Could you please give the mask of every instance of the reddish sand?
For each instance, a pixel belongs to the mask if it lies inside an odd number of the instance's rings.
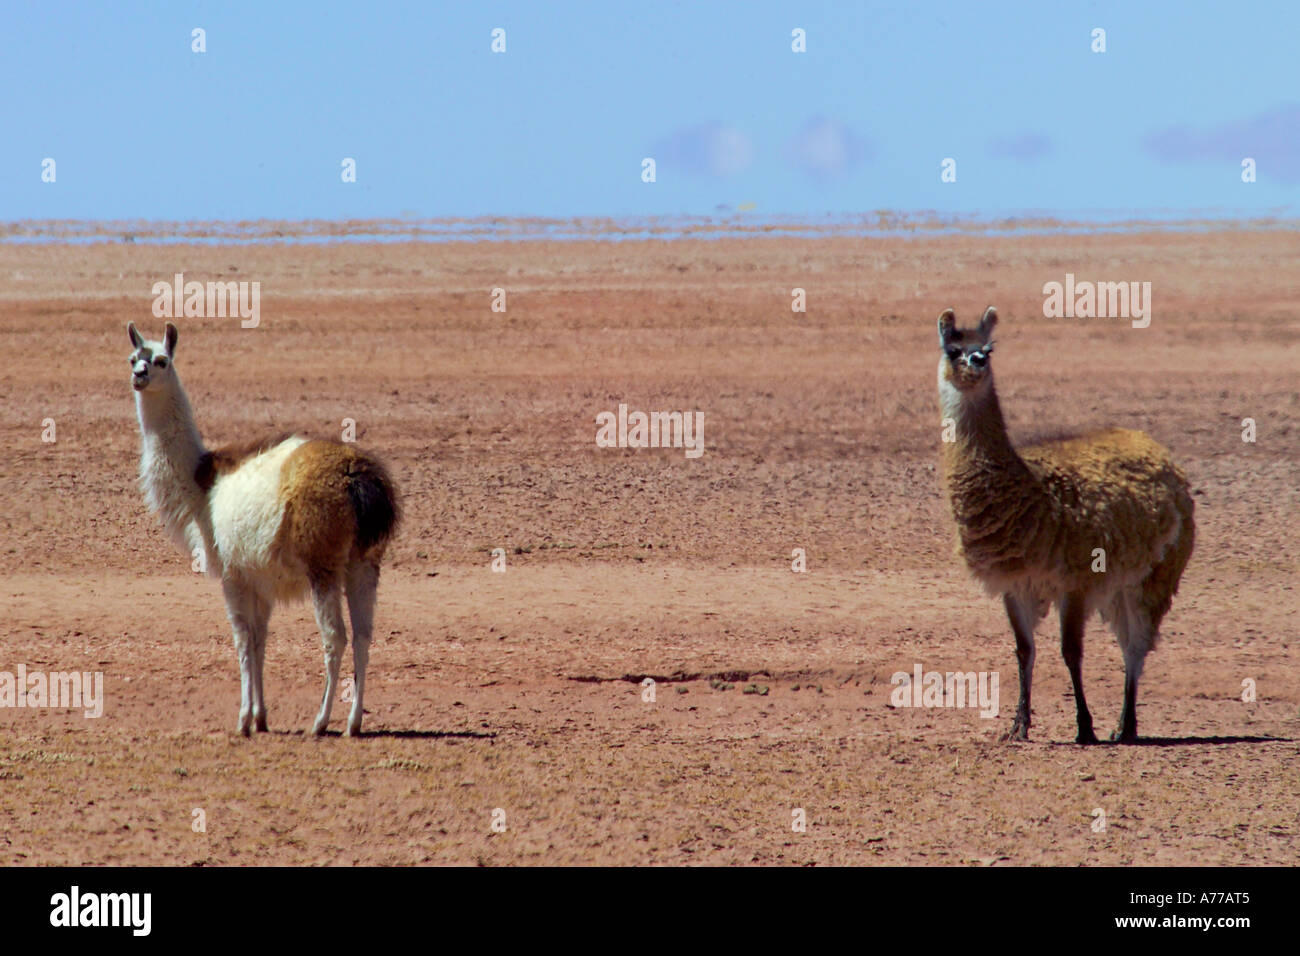
[[[306,246],[0,245],[1,364],[0,572],[6,636],[0,670],[103,671],[104,716],[0,708],[0,863],[603,863],[1280,864],[1300,858],[1297,543],[1300,539],[1300,235],[1259,231],[997,238],[557,242]],[[1196,487],[1197,547],[1141,687],[1138,747],[1074,747],[1074,707],[1051,618],[1040,627],[1031,743],[1002,743],[1017,701],[1013,639],[998,602],[984,596],[952,554],[953,530],[937,483],[936,314],[949,305],[967,322],[992,301],[1002,314],[995,368],[1013,438],[1041,429],[1111,424],[1144,429],[1171,448]],[[171,549],[134,485],[139,441],[128,379],[126,321],[159,336],[149,288],[179,271],[189,278],[261,281],[261,326],[244,331],[234,319],[182,319],[178,363],[209,444],[290,426],[333,436],[352,417],[360,444],[388,458],[405,494],[406,521],[383,574],[363,739],[305,737],[322,685],[319,640],[308,606],[280,607],[272,618],[266,680],[272,733],[235,737],[239,679],[218,586]],[[1069,272],[1082,279],[1151,281],[1155,318],[1146,330],[1119,319],[1043,319],[1041,286]],[[703,411],[706,453],[597,449],[594,417],[623,401],[634,409]],[[1001,713],[993,720],[970,709],[891,709],[891,673],[924,669],[999,673]],[[1089,623],[1084,677],[1099,732],[1118,718],[1123,669],[1113,637],[1095,620]],[[660,677],[654,703],[642,701],[641,675]],[[808,313],[791,314],[791,288],[807,290]],[[490,311],[492,288],[507,289],[507,313]],[[806,549],[808,573],[791,573],[793,548]],[[496,547],[507,550],[507,573],[489,570]],[[1257,442],[1241,441],[1245,417],[1257,422]],[[807,832],[791,830],[795,807],[806,811]],[[1256,681],[1258,700],[1241,701],[1244,680]]]

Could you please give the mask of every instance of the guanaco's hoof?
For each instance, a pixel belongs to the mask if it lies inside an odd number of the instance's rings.
[[[1028,732],[1028,727],[1016,723],[1009,732],[1002,737],[1002,741],[1028,741],[1029,737]]]
[[[1138,739],[1136,731],[1125,731],[1121,729],[1112,733],[1109,739],[1111,743],[1129,744],[1133,744],[1137,743]]]
[[[1076,744],[1083,745],[1097,745],[1099,741],[1095,733],[1090,728],[1087,732],[1080,731],[1076,737]]]

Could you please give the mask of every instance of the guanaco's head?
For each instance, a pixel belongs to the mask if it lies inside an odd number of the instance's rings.
[[[132,369],[132,386],[138,392],[162,390],[170,384],[174,373],[172,365],[178,334],[176,327],[170,321],[166,326],[164,340],[160,342],[143,339],[133,322],[128,324],[128,331],[133,350],[128,359]]]
[[[997,322],[997,310],[990,306],[974,329],[957,329],[953,309],[946,309],[937,319],[941,348],[944,354],[939,367],[939,379],[964,392],[980,388],[991,378],[990,357],[994,347],[992,335]]]

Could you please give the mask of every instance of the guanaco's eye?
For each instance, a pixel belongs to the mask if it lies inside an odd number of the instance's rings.
[[[951,347],[946,350],[947,357],[953,361],[957,361],[960,357],[962,353],[962,349],[955,347]]]
[[[161,356],[154,359],[154,365],[160,368],[166,368],[167,364],[167,359]]]

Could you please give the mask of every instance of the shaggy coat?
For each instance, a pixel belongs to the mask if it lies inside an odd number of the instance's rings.
[[[198,526],[211,553],[210,567],[237,567],[254,573],[255,584],[268,599],[285,600],[305,597],[314,581],[328,582],[350,563],[380,556],[397,518],[395,490],[382,463],[342,442],[308,439],[291,433],[246,446],[202,453],[195,470],[195,484],[207,494],[210,532],[201,521]]]

